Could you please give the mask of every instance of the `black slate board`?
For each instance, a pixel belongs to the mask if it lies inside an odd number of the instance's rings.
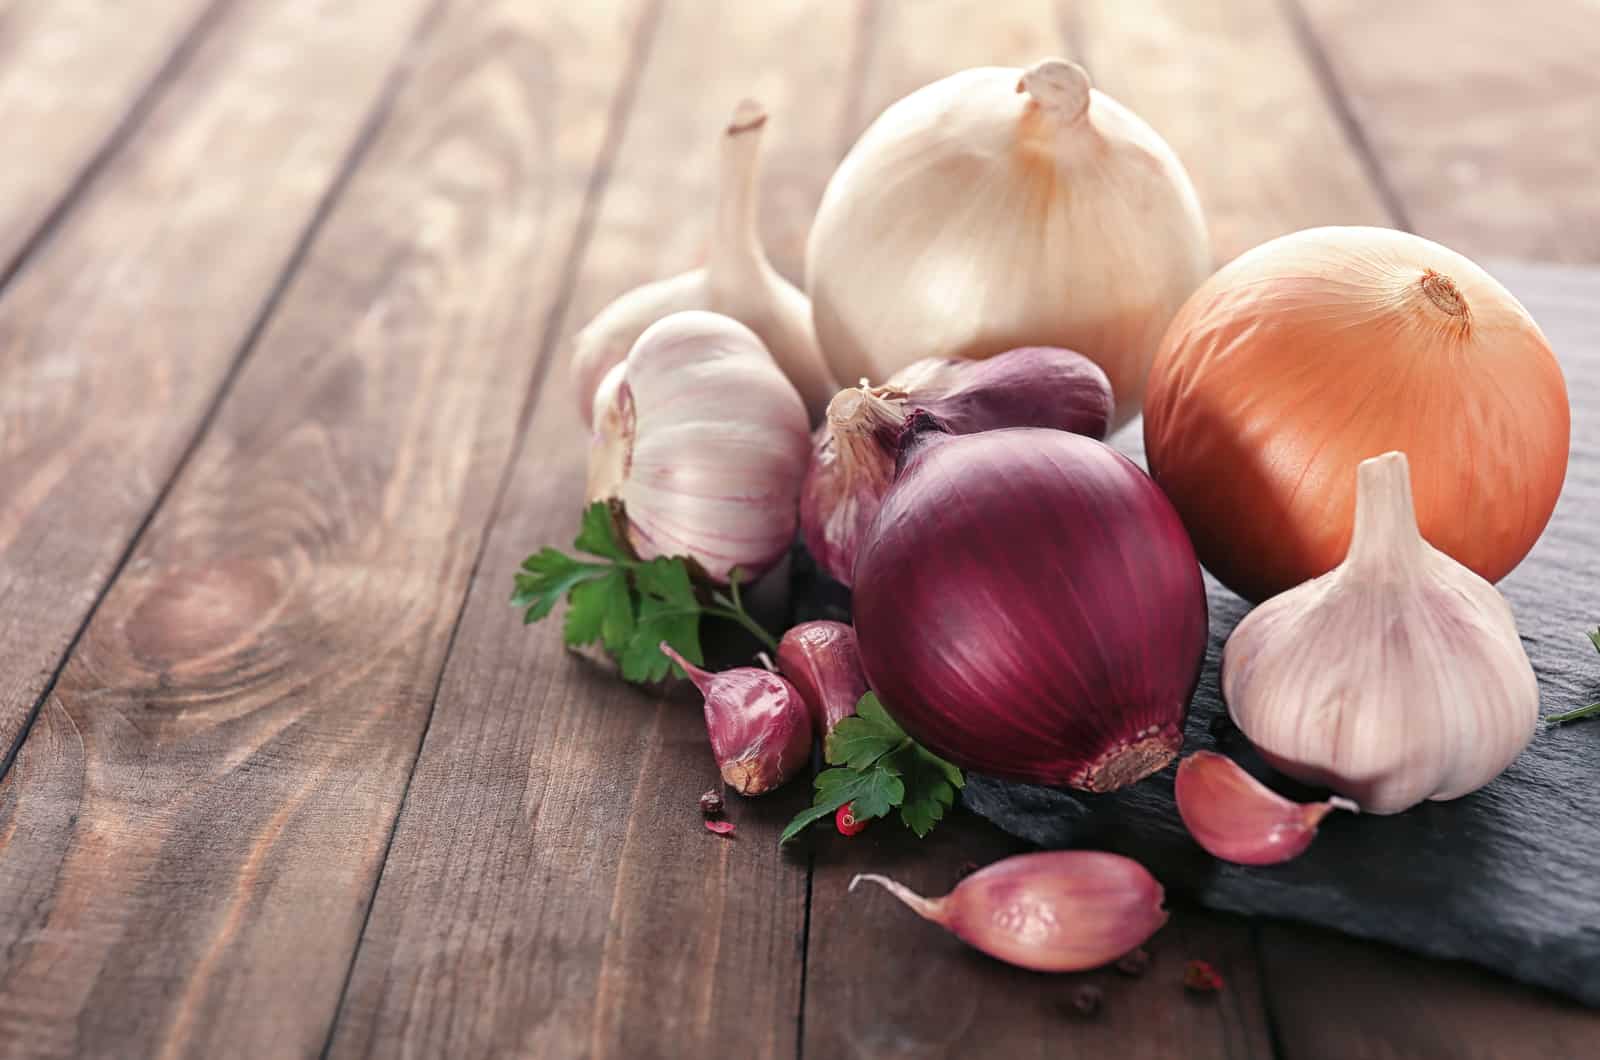
[[[1120,851],[1141,861],[1170,889],[1215,909],[1302,921],[1401,946],[1430,956],[1469,960],[1600,1007],[1600,725],[1600,719],[1543,729],[1511,769],[1481,791],[1450,803],[1428,803],[1392,817],[1332,815],[1307,853],[1285,865],[1252,869],[1213,860],[1187,837],[1172,802],[1172,768],[1124,792],[1094,796],[973,777],[963,795],[967,806],[1013,834],[1048,847],[1085,846]],[[1600,270],[1541,266],[1509,266],[1492,270],[1524,301],[1563,361],[1573,408],[1573,444],[1568,478],[1553,520],[1529,558],[1499,586],[1514,608],[1527,650],[1541,682],[1541,712],[1547,715],[1600,701],[1600,656],[1584,634],[1600,623]],[[1208,747],[1229,753],[1279,790],[1294,795],[1297,788],[1262,765],[1227,719],[1218,688],[1217,665],[1221,645],[1248,605],[1208,577],[1212,637],[1200,686],[1191,709],[1185,752]],[[1113,441],[1142,462],[1141,430],[1136,422]]]

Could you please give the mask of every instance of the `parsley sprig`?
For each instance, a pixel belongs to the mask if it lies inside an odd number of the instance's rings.
[[[686,557],[660,557],[646,561],[637,559],[617,530],[619,513],[604,501],[592,503],[583,513],[573,549],[595,559],[579,559],[550,546],[526,558],[516,576],[511,605],[525,609],[524,622],[531,624],[547,616],[564,595],[569,603],[563,628],[565,644],[575,647],[599,642],[618,663],[625,681],[657,682],[678,669],[658,648],[663,640],[697,665],[704,662],[699,633],[702,616],[720,617],[740,624],[774,653],[778,642],[743,607],[737,570],[726,593],[718,589],[697,589]]]
[[[1549,717],[1543,720],[1548,724],[1558,724],[1596,716],[1600,716],[1600,702]],[[1600,650],[1600,628],[1586,634],[1599,652]]]
[[[956,791],[964,786],[964,776],[958,768],[920,746],[890,717],[874,693],[869,692],[858,702],[856,716],[841,720],[825,741],[825,757],[830,766],[814,778],[814,804],[796,816],[783,831],[779,843],[788,842],[811,824],[835,813],[840,806],[852,803],[852,814],[858,821],[882,817],[898,806],[902,822],[919,837],[926,836],[953,803]]]

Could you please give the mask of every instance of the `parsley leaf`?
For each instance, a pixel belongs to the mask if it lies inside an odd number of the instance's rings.
[[[556,549],[548,547],[526,559],[515,577],[515,587],[511,602],[513,606],[526,609],[525,623],[531,624],[547,616],[558,600],[575,586],[590,579],[602,576],[610,569],[605,565],[581,562],[565,555]]]
[[[606,502],[594,502],[583,511],[573,549],[599,559],[578,559],[550,546],[528,557],[516,575],[511,604],[525,610],[524,621],[531,624],[547,616],[564,596],[569,604],[563,627],[563,641],[572,648],[600,642],[617,661],[626,681],[655,682],[679,670],[658,648],[663,640],[696,664],[704,662],[699,629],[701,617],[710,616],[738,622],[776,653],[777,643],[743,608],[736,581],[731,587],[732,599],[719,591],[706,591],[707,603],[693,581],[690,561],[684,557],[660,557],[647,561],[636,559],[621,533],[622,509]]]
[[[964,786],[964,776],[956,767],[921,747],[890,717],[875,694],[869,692],[858,702],[856,716],[841,720],[825,743],[826,759],[832,767],[816,775],[814,804],[796,816],[783,831],[780,842],[788,842],[811,824],[833,813],[841,806],[852,802],[852,815],[861,820],[885,816],[892,809],[899,806],[901,821],[919,837],[925,836],[953,804],[956,790]]]
[[[864,772],[845,769],[828,769],[817,775],[814,782],[816,792],[814,804],[796,816],[786,827],[780,837],[780,843],[788,842],[811,824],[833,814],[846,803],[854,803],[853,812],[858,820],[883,816],[905,796],[903,782],[885,766],[875,766]]]

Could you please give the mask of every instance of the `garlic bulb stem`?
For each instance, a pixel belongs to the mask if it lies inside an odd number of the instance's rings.
[[[603,382],[647,328],[668,315],[687,310],[709,310],[731,317],[755,332],[804,401],[810,422],[817,423],[838,386],[819,352],[807,297],[773,269],[762,246],[758,228],[760,152],[767,116],[760,104],[748,99],[739,103],[724,131],[720,147],[720,184],[706,266],[630,290],[605,307],[576,337],[570,369],[584,421],[592,425],[608,402]]]
[[[1364,575],[1404,576],[1419,569],[1419,562],[1427,546],[1418,529],[1414,508],[1408,463],[1403,453],[1391,452],[1362,462],[1358,467],[1354,528],[1345,566]]]
[[[765,265],[767,260],[759,239],[758,217],[759,149],[767,116],[760,104],[748,99],[739,103],[722,139],[719,195],[708,272],[713,290],[718,289],[719,277],[725,286],[727,279],[753,266]]]
[[[1017,91],[1027,93],[1042,106],[1050,108],[1063,123],[1074,123],[1086,116],[1091,102],[1092,82],[1084,68],[1073,62],[1057,59],[1047,59],[1026,70],[1018,81]]]

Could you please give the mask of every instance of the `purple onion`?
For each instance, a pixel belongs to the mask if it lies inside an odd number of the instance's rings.
[[[867,679],[893,717],[920,743],[963,768],[1015,780],[1101,792],[1123,787],[1163,767],[1178,753],[1189,700],[1197,684],[1207,636],[1206,598],[1196,556],[1174,509],[1153,481],[1125,457],[1098,441],[1062,431],[1016,428],[955,437],[941,433],[932,418],[919,412],[910,424],[901,472],[888,494],[856,566],[855,625]]]
[[[1115,404],[1106,374],[1091,360],[1071,351],[1052,347],[1023,347],[983,360],[929,358],[907,366],[879,387],[863,385],[840,391],[830,403],[824,423],[814,432],[812,458],[802,490],[801,529],[808,548],[826,574],[850,586],[856,554],[894,477],[897,440],[908,415],[919,410],[930,412],[957,435],[1009,427],[1046,427],[1102,438],[1108,429]]]

